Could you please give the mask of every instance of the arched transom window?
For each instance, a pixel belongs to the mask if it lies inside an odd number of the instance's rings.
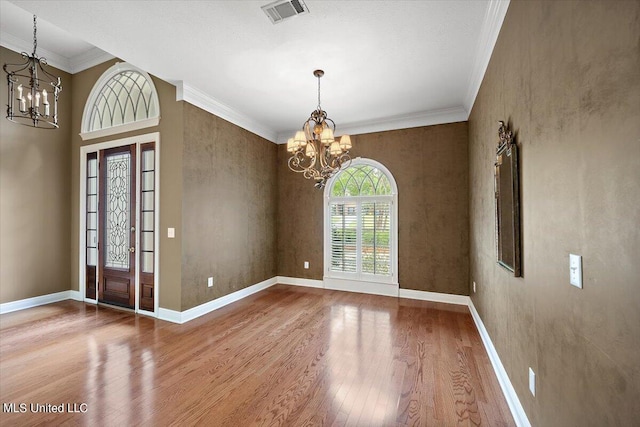
[[[332,278],[358,280],[379,283],[397,283],[397,187],[389,171],[380,163],[367,159],[358,158],[353,161],[351,166],[341,171],[332,179],[327,187],[327,195],[328,201],[325,214],[326,224],[325,254],[326,276]]]
[[[333,184],[331,195],[335,197],[350,196],[363,196],[386,195],[391,195],[391,185],[386,174],[379,169],[373,166],[364,164],[349,167],[341,172]]]
[[[128,64],[118,63],[105,72],[95,85],[85,106],[83,117],[83,140],[157,125],[159,121],[159,103],[157,93],[153,82],[148,74]]]

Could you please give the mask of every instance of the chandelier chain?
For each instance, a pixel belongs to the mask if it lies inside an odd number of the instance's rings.
[[[317,108],[320,112],[321,110],[320,91],[320,82],[321,76],[318,76],[318,104]]]
[[[33,55],[34,57],[36,52],[37,46],[37,38],[36,34],[37,30],[36,21],[36,15],[33,15]]]

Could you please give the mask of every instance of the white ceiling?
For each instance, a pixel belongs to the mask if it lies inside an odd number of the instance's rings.
[[[38,15],[38,52],[41,57],[51,53],[71,64],[67,69],[74,73],[93,60],[108,58],[105,51],[178,86],[178,99],[184,99],[271,140],[281,142],[304,122],[317,103],[317,81],[311,72],[320,67],[326,73],[322,80],[322,106],[337,125],[337,133],[358,133],[465,120],[475,97],[508,6],[508,1],[494,0],[438,1],[333,1],[305,0],[310,12],[274,25],[260,8],[271,1],[37,1],[1,0],[0,42],[11,49],[21,38],[31,45],[32,31],[31,13]]]

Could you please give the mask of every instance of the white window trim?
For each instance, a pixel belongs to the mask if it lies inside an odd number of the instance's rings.
[[[389,170],[382,164],[373,160],[359,157],[352,160],[350,166],[365,165],[374,167],[385,173],[390,182],[392,195],[372,196],[332,197],[330,193],[335,181],[340,173],[336,173],[330,178],[325,187],[324,194],[324,278],[324,288],[386,295],[397,296],[399,287],[398,276],[398,191],[395,179]],[[391,200],[391,225],[390,229],[391,235],[391,276],[379,276],[360,272],[354,273],[335,272],[330,270],[331,261],[330,244],[331,235],[330,214],[330,203],[335,202],[355,202],[359,203],[382,199]],[[358,225],[359,231],[361,219],[359,216]],[[358,239],[358,247],[360,244],[360,239]]]
[[[160,104],[156,88],[150,75],[144,71],[128,63],[124,62],[122,63],[117,63],[104,72],[94,85],[85,105],[82,118],[82,132],[79,134],[84,141],[150,127],[159,125],[160,115]],[[98,130],[90,131],[90,123],[91,111],[104,85],[114,77],[125,71],[134,71],[141,74],[148,82],[151,88],[152,94],[152,100],[157,107],[157,114],[153,117]]]

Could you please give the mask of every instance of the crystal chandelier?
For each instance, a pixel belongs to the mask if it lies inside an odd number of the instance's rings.
[[[33,15],[33,53],[30,55],[22,51],[22,57],[26,62],[19,64],[6,64],[2,67],[7,74],[8,88],[7,119],[14,122],[29,126],[52,129],[58,127],[58,100],[59,94],[62,89],[60,77],[54,76],[44,68],[48,65],[45,58],[38,57],[36,53],[37,44],[36,29],[36,16]]]
[[[320,100],[320,79],[324,74],[324,70],[316,70],[312,73],[318,78],[318,103],[317,107],[303,125],[301,130],[296,132],[295,136],[287,141],[287,151],[292,154],[288,162],[289,168],[295,172],[302,173],[306,179],[314,179],[316,188],[323,189],[328,179],[344,165],[350,164],[351,160],[349,152],[352,146],[350,136],[345,134],[338,140],[334,139],[335,124],[321,107]]]

